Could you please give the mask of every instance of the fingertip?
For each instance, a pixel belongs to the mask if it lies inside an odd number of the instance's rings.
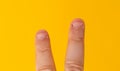
[[[84,23],[83,19],[79,18],[75,18],[72,22],[72,23],[77,22],[79,22]]]
[[[71,24],[72,31],[73,30],[81,30],[85,28],[84,23],[84,22],[81,18],[77,18],[73,20]]]
[[[78,18],[77,18],[73,20],[70,28],[69,39],[74,40],[81,40],[79,41],[83,40],[84,36],[84,28],[85,30],[84,21],[82,19]]]
[[[48,32],[45,30],[39,30],[36,34],[36,39],[40,40],[44,40],[44,39],[48,38]]]
[[[42,34],[46,34],[47,36],[48,32],[46,30],[42,29],[40,30],[35,34],[37,35]]]

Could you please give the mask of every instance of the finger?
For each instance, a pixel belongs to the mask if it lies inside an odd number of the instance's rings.
[[[50,46],[50,40],[48,34],[45,30],[42,30],[38,32],[36,36],[36,71],[55,71],[55,66],[52,54]]]
[[[75,19],[72,23],[70,28],[69,37],[68,45],[66,57],[65,68],[66,71],[83,71],[84,59],[84,22],[80,19]]]

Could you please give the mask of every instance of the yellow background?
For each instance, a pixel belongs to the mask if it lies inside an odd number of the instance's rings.
[[[120,71],[120,19],[120,1],[118,0],[0,0],[0,71],[35,71],[35,53],[34,40],[36,32],[40,29],[46,29],[49,33],[51,40],[52,49],[56,65],[58,71],[64,71],[64,61],[67,45],[69,26],[71,21],[75,18],[80,18],[84,19],[86,27],[85,36],[85,71]]]

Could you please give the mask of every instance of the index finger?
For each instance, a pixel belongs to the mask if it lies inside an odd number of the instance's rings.
[[[70,27],[69,39],[68,44],[67,52],[65,64],[65,70],[68,71],[83,71],[84,65],[84,24],[83,20],[79,19],[75,19],[72,23]]]

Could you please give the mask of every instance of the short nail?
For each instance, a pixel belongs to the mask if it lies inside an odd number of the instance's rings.
[[[84,23],[80,22],[75,22],[72,24],[74,28],[78,28]]]
[[[80,19],[76,19],[72,22],[72,26],[75,28],[78,28],[82,26],[83,25],[83,21]]]
[[[43,31],[38,32],[36,37],[37,37],[38,40],[45,40],[43,39],[48,38],[47,32],[42,30]]]

